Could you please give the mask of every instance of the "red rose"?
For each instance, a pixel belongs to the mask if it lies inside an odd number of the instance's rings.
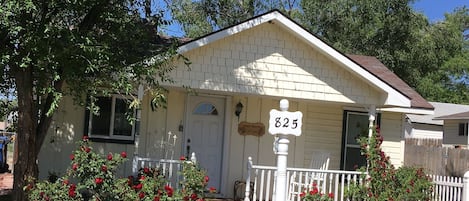
[[[69,180],[64,180],[63,183],[64,185],[68,185],[69,184]]]
[[[95,183],[98,185],[101,185],[103,182],[103,178],[98,177],[98,178],[95,179]]]
[[[207,176],[204,177],[204,182],[207,183],[209,182],[209,177]]]
[[[143,184],[141,183],[138,184],[133,187],[135,190],[141,190],[143,186]]]
[[[334,199],[334,194],[332,192],[328,194],[328,197],[332,199],[333,197]]]
[[[76,190],[76,185],[75,184],[71,184],[69,188],[70,189]]]
[[[44,192],[40,192],[40,194],[39,194],[41,198],[44,197],[45,192],[44,194]]]
[[[101,169],[103,172],[107,172],[107,166],[106,165],[102,165]]]
[[[108,161],[109,160],[112,160],[113,156],[110,152],[107,156]]]
[[[187,159],[183,156],[181,156],[180,159],[181,161],[185,161]]]
[[[210,193],[215,193],[216,192],[216,188],[214,187],[210,187],[209,190]]]
[[[85,150],[86,153],[88,153],[92,150],[91,149],[90,147],[86,147]]]
[[[306,193],[305,192],[301,192],[300,195],[301,198],[306,196]]]
[[[72,168],[75,172],[77,170],[78,166],[77,162],[76,164],[75,162],[72,166]]]
[[[145,180],[146,177],[143,175],[142,175],[139,180],[141,181]]]
[[[75,159],[75,155],[73,154],[71,154],[70,157],[71,160],[74,160]]]
[[[173,188],[168,185],[167,185],[163,188],[165,189],[168,196],[168,197],[172,197],[173,193]]]
[[[140,192],[139,194],[139,198],[142,199],[145,197],[145,193],[144,192]]]
[[[68,193],[69,197],[70,197],[74,198],[76,195],[76,193],[74,189],[69,189]]]
[[[149,174],[150,173],[150,169],[148,167],[144,167],[143,171],[145,174]]]
[[[160,197],[159,196],[155,196],[153,200],[156,201],[160,201]]]
[[[313,190],[310,191],[311,196],[312,195],[315,195],[319,193],[318,188],[314,187]]]
[[[198,198],[197,194],[193,193],[192,195],[191,193],[191,198],[192,200],[196,200]]]
[[[89,137],[90,136],[84,135],[82,138],[83,141],[88,141]]]
[[[127,183],[128,183],[129,186],[132,186],[133,184],[133,178],[134,180],[133,176],[129,176],[128,179]]]
[[[125,152],[123,152],[120,154],[122,158],[126,158],[127,157],[127,153]]]

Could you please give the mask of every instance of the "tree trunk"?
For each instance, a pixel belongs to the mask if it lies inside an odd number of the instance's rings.
[[[17,90],[18,100],[18,113],[17,144],[18,146],[14,148],[17,150],[18,157],[14,165],[14,181],[13,192],[14,200],[19,201],[27,201],[27,195],[23,189],[28,184],[28,180],[32,178],[37,178],[38,174],[37,157],[38,154],[36,150],[37,132],[36,128],[38,123],[37,118],[37,114],[33,97],[33,86],[32,67],[25,68],[17,68],[15,74],[15,78]]]

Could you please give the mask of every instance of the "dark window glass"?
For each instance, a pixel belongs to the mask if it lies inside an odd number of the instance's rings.
[[[126,100],[122,99],[116,99],[115,103],[114,122],[114,128],[113,133],[114,135],[131,136],[132,132],[132,126],[126,116],[130,111],[128,109],[129,106]]]
[[[112,98],[107,98],[101,97],[96,101],[96,105],[100,108],[99,113],[99,115],[93,115],[92,118],[91,127],[91,131],[92,135],[96,135],[109,136],[110,132],[110,124],[112,108]]]

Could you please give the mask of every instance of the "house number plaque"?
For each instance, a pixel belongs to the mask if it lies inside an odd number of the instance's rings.
[[[302,118],[302,114],[300,111],[292,112],[285,110],[280,111],[275,109],[270,110],[269,129],[269,133],[273,135],[280,134],[286,134],[284,135],[291,134],[297,136],[301,136]],[[287,108],[288,110],[288,105]]]

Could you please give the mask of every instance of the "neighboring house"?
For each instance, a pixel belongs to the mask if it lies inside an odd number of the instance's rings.
[[[187,70],[182,61],[171,74],[175,82],[167,85],[169,92],[167,109],[152,110],[148,96],[144,95],[139,136],[134,136],[134,128],[126,123],[122,110],[127,105],[120,96],[99,99],[98,104],[102,111],[100,117],[92,117],[84,108],[72,105],[72,98],[65,97],[57,113],[39,157],[40,175],[44,178],[49,172],[62,173],[69,164],[69,154],[75,147],[75,142],[85,134],[94,140],[95,149],[102,153],[126,151],[145,157],[169,157],[163,149],[169,131],[177,136],[173,155],[175,159],[194,151],[202,167],[206,168],[211,179],[209,185],[218,188],[221,196],[232,197],[234,181],[245,178],[247,157],[251,156],[256,164],[275,165],[275,156],[272,150],[274,137],[268,133],[256,132],[239,134],[237,126],[241,123],[257,123],[258,128],[265,126],[267,131],[270,109],[279,109],[279,100],[286,97],[290,102],[290,111],[301,111],[303,115],[302,135],[298,137],[290,136],[288,163],[289,167],[308,167],[314,152],[322,151],[330,154],[330,169],[350,169],[363,162],[358,145],[355,140],[359,134],[367,134],[370,120],[376,119],[384,139],[382,146],[394,165],[399,166],[403,163],[405,113],[433,114],[433,107],[374,57],[343,54],[324,42],[278,11],[273,11],[180,45],[178,51],[191,60],[191,71]],[[123,175],[131,173],[130,160],[120,171]],[[188,93],[183,86],[190,86],[197,94]],[[242,105],[240,114],[234,111]]]
[[[443,128],[443,145],[452,145],[456,147],[467,148],[469,144],[469,140],[468,135],[469,131],[468,127],[469,123],[469,111],[461,112],[448,115],[436,117],[435,120],[440,120],[444,121]]]
[[[406,131],[406,138],[413,138],[436,139],[443,139],[443,119],[436,119],[437,117],[450,115],[462,112],[466,112],[469,111],[469,105],[456,104],[436,102],[429,102],[434,108],[434,114],[421,115],[417,114],[407,114]]]

